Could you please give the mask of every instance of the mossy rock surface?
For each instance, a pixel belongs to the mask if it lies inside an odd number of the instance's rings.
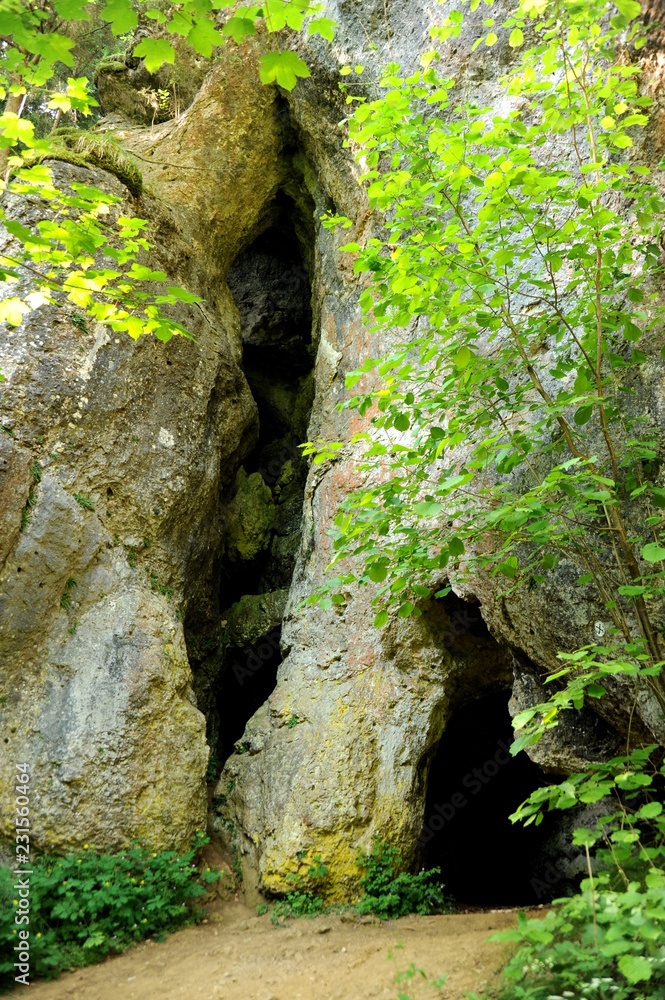
[[[275,522],[275,507],[271,491],[264,481],[260,473],[256,472],[248,476],[242,466],[236,475],[234,495],[228,509],[226,545],[228,558],[232,562],[247,561],[251,560],[268,547]]]
[[[28,165],[46,160],[58,160],[80,166],[95,166],[111,173],[126,186],[132,195],[137,198],[143,193],[143,178],[140,169],[131,156],[124,151],[120,145],[110,138],[99,133],[68,127],[56,131],[51,137],[51,147],[47,153],[39,152],[28,154],[25,158]]]
[[[288,589],[282,589],[271,592],[257,595],[245,595],[225,612],[227,624],[227,634],[230,644],[240,648],[248,648],[281,624],[288,597]]]

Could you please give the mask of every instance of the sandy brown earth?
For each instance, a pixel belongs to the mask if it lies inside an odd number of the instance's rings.
[[[495,984],[506,946],[486,941],[492,932],[515,925],[515,910],[426,917],[411,916],[388,922],[363,922],[346,914],[296,920],[285,927],[273,926],[268,915],[258,917],[238,900],[215,904],[206,922],[171,935],[162,943],[148,941],[102,964],[66,974],[53,983],[33,983],[30,996],[39,1000],[173,1000],[180,998],[215,1000],[364,1000],[375,997],[396,1000],[398,991],[395,981],[396,969],[405,969],[413,962],[432,978],[448,974],[444,987],[432,988],[423,979],[408,997],[464,1000],[469,992],[480,992]],[[404,946],[396,952],[397,966],[387,955],[398,942]]]

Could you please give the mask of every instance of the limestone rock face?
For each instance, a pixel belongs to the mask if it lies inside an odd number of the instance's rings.
[[[174,313],[196,339],[173,338],[166,346],[148,337],[137,342],[79,323],[69,305],[56,312],[37,308],[19,329],[0,329],[0,354],[6,379],[0,404],[0,645],[0,786],[13,787],[16,761],[30,764],[33,848],[59,850],[86,841],[101,849],[116,846],[136,836],[153,846],[182,846],[206,821],[205,775],[208,757],[204,718],[196,707],[182,629],[183,613],[207,579],[224,539],[219,499],[222,483],[232,482],[238,463],[255,442],[258,431],[257,409],[240,366],[239,315],[223,278],[230,262],[251,238],[280,181],[280,129],[274,111],[274,92],[260,84],[251,49],[246,52],[247,78],[216,68],[187,112],[164,130],[120,130],[143,155],[145,194],[138,204],[115,177],[102,171],[56,162],[51,165],[60,184],[76,181],[103,187],[123,199],[118,211],[148,218],[155,249],[150,262],[166,271],[169,279],[203,296],[205,304],[179,306]],[[8,209],[25,224],[38,217],[39,205],[12,201]],[[5,795],[0,806],[0,834],[13,836],[12,801]]]
[[[256,595],[245,595],[225,613],[229,642],[234,646],[242,649],[251,647],[262,637],[281,625],[288,595],[287,589]]]
[[[322,890],[331,900],[347,897],[357,884],[357,847],[368,848],[373,833],[402,847],[405,858],[414,858],[423,816],[428,767],[448,717],[466,699],[512,684],[512,649],[531,667],[518,670],[513,709],[524,708],[542,695],[538,676],[556,664],[556,651],[591,641],[599,611],[592,599],[582,601],[571,567],[563,563],[540,592],[499,598],[496,581],[479,577],[459,593],[468,603],[443,605],[405,623],[393,618],[382,632],[374,629],[371,593],[353,592],[345,605],[325,611],[301,606],[301,602],[318,584],[332,555],[330,536],[333,519],[346,494],[363,483],[348,446],[329,464],[311,468],[306,488],[300,550],[282,631],[282,660],[274,693],[246,726],[241,745],[246,752],[232,756],[221,775],[218,793],[233,787],[213,824],[219,830],[235,829],[249,884],[273,892],[288,891],[292,874],[304,874],[311,858],[320,852],[332,870]],[[320,217],[327,206],[349,216],[355,226],[338,237],[320,227],[316,237],[313,308],[318,349],[315,370],[315,396],[308,436],[348,440],[361,426],[357,417],[335,408],[344,397],[344,373],[387,349],[360,322],[357,278],[336,245],[371,235],[373,221],[356,182],[356,170],[334,125],[345,113],[334,83],[339,64],[363,63],[370,94],[381,65],[394,60],[407,73],[414,70],[429,38],[429,9],[408,0],[363,5],[362,26],[351,4],[330,0],[327,11],[339,23],[333,48],[302,39],[301,51],[313,73],[289,95],[289,107],[311,168],[309,186]],[[534,756],[544,770],[563,774],[615,750],[617,732],[626,731],[632,700],[619,685],[608,700],[610,725],[604,727],[593,716],[567,726]],[[466,15],[461,35],[449,43],[447,69],[481,106],[496,97],[499,77],[512,57],[507,44],[471,52],[474,39],[482,33],[482,11]],[[637,706],[633,723],[648,733],[658,730],[657,707],[646,699]],[[662,379],[655,371],[639,394],[655,414],[662,408]]]
[[[136,155],[144,178],[139,202],[108,172],[55,163],[60,182],[76,179],[108,188],[123,198],[121,210],[148,218],[155,249],[150,263],[204,299],[175,311],[196,339],[136,342],[77,325],[70,308],[31,313],[20,332],[0,329],[1,364],[7,378],[0,404],[0,721],[0,787],[11,787],[16,761],[28,762],[32,771],[34,847],[60,849],[86,841],[102,849],[138,836],[153,846],[181,846],[206,820],[205,776],[208,757],[203,716],[196,706],[183,635],[183,617],[213,596],[221,557],[248,576],[264,557],[269,568],[228,612],[234,645],[250,645],[281,622],[282,661],[273,693],[252,717],[221,775],[211,826],[221,834],[235,829],[248,885],[283,892],[318,853],[331,865],[328,898],[346,899],[357,885],[356,852],[378,834],[414,859],[423,819],[429,766],[448,719],[457,707],[482,694],[512,688],[515,710],[540,697],[540,674],[555,663],[556,650],[587,641],[599,614],[591,599],[581,602],[571,567],[562,564],[542,591],[499,599],[493,581],[479,578],[457,595],[421,607],[422,615],[373,628],[372,591],[360,591],[326,611],[301,604],[321,580],[333,553],[330,532],[341,500],[363,482],[349,445],[330,463],[310,467],[302,503],[302,465],[293,439],[328,437],[348,441],[360,427],[356,412],[337,409],[344,397],[344,374],[387,344],[362,326],[358,279],[339,245],[371,234],[375,224],[357,181],[358,172],[337,125],[347,110],[337,87],[339,65],[363,63],[370,93],[383,64],[396,60],[407,73],[416,68],[436,12],[413,0],[372,0],[367,4],[328,0],[328,14],[339,24],[333,47],[304,36],[297,43],[313,73],[288,96],[260,84],[254,41],[215,64],[178,118],[154,123],[135,99],[137,86],[154,87],[139,65],[109,66],[98,77],[103,103],[116,114],[106,125]],[[470,52],[485,15],[481,6],[448,47],[449,70],[481,105],[492,100],[511,51],[502,44]],[[625,692],[617,691],[607,730],[591,717],[541,750],[542,768],[562,773],[610,750],[627,716]],[[309,241],[305,262],[286,274],[272,248],[250,249],[277,217],[284,191],[295,207],[295,229]],[[303,291],[310,281],[314,359],[289,381],[265,351],[303,348]],[[249,475],[240,465],[260,440],[257,400],[279,430]],[[661,425],[665,403],[659,369],[654,364],[641,396]],[[217,649],[201,691],[213,703],[224,656]],[[348,215],[354,228],[334,235],[319,223],[330,209]],[[633,731],[654,731],[653,705],[637,704]],[[7,798],[0,799],[0,835],[10,838],[13,815]],[[21,222],[35,221],[37,207],[23,204]],[[283,587],[296,563],[286,607]]]

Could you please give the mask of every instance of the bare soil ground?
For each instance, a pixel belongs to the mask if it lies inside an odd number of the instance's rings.
[[[212,1000],[368,1000],[375,997],[396,1000],[398,989],[394,981],[397,968],[404,969],[412,962],[427,972],[429,979],[448,974],[446,984],[440,989],[430,989],[424,981],[409,996],[445,1000],[463,1000],[469,991],[481,992],[496,983],[506,945],[487,942],[492,932],[515,925],[515,911],[507,910],[426,917],[412,916],[385,922],[339,914],[295,920],[283,928],[272,924],[268,915],[259,917],[239,900],[219,901],[212,906],[205,922],[168,936],[163,943],[149,941],[101,964],[65,974],[53,983],[33,983],[30,996],[36,1000],[179,1000],[185,998]],[[400,942],[396,964],[387,958],[389,950]]]

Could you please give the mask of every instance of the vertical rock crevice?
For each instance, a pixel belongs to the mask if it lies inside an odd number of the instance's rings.
[[[281,626],[300,543],[303,503],[307,469],[298,446],[305,440],[313,398],[312,304],[314,205],[296,176],[289,179],[265,212],[255,240],[235,258],[226,277],[239,314],[242,339],[242,367],[257,407],[256,443],[236,470],[233,480],[223,484],[220,505],[224,546],[217,563],[211,590],[188,616],[185,627],[197,701],[206,718],[210,758],[207,778],[212,783],[232,751],[244,752],[241,738],[246,723],[267,699],[274,688],[281,657]]]

